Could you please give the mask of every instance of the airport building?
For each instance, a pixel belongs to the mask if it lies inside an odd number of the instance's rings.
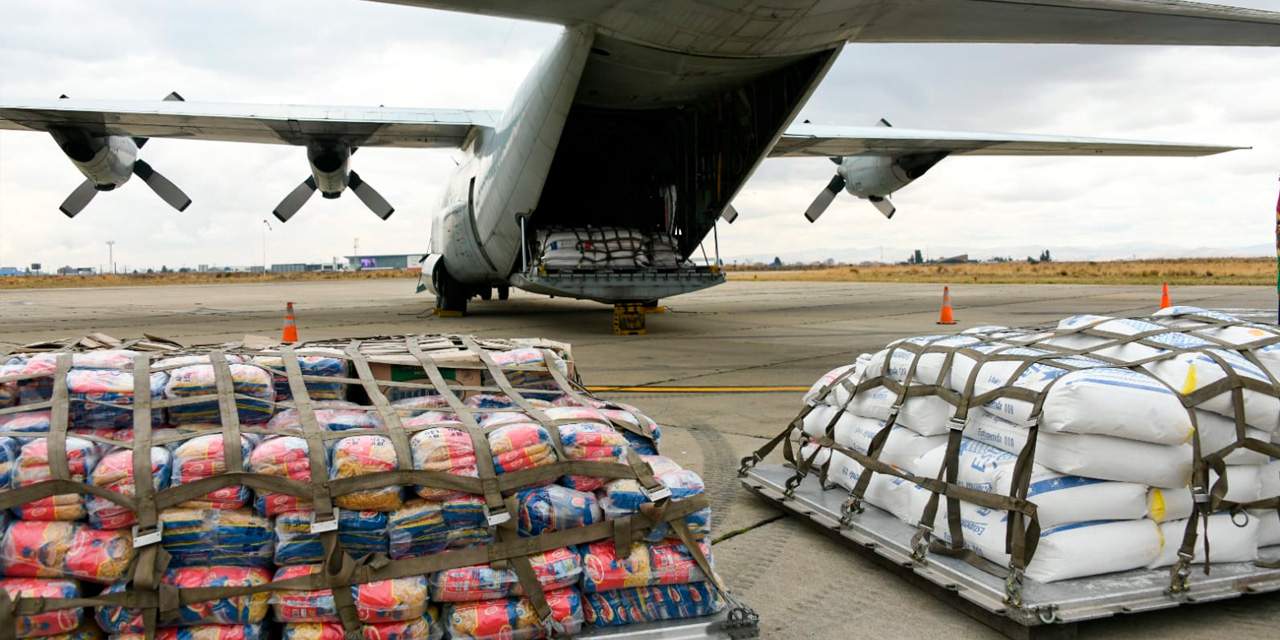
[[[386,255],[371,255],[345,256],[351,270],[369,270],[373,269],[386,270],[420,269],[420,261],[424,258],[424,254],[388,254]]]

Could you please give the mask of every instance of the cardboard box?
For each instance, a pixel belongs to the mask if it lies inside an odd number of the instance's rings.
[[[375,380],[386,380],[396,382],[408,382],[424,384],[431,383],[420,365],[397,364],[377,362],[370,362],[370,370]],[[441,368],[441,374],[450,385],[468,387],[481,385],[481,371],[477,369]],[[407,387],[387,385],[379,387],[384,395],[393,400],[427,394],[430,391],[413,389]],[[478,393],[477,391],[463,391],[458,394],[464,399]]]

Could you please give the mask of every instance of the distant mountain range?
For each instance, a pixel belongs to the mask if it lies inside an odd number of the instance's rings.
[[[1150,243],[1135,243],[1083,247],[1075,246],[1061,247],[1048,245],[981,248],[960,246],[904,247],[856,247],[813,249],[798,251],[781,251],[771,254],[749,254],[726,256],[722,258],[726,264],[759,262],[768,264],[776,257],[787,263],[802,263],[823,262],[829,259],[842,263],[880,262],[882,254],[885,263],[905,262],[916,249],[928,252],[927,259],[939,259],[966,254],[972,259],[986,261],[998,256],[1022,261],[1028,256],[1037,257],[1047,248],[1055,261],[1098,261],[1148,259],[1232,257],[1266,257],[1275,255],[1276,246],[1268,244],[1227,247],[1187,247]]]

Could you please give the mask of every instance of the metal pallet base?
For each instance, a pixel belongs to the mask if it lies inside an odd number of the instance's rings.
[[[731,604],[715,615],[698,618],[662,621],[614,627],[588,627],[574,638],[578,640],[588,639],[601,640],[739,640],[758,637],[758,624],[753,611],[744,618],[732,617],[733,610]]]
[[[959,560],[931,554],[923,563],[911,559],[910,539],[916,530],[882,510],[869,505],[847,526],[840,524],[841,508],[849,493],[843,489],[823,490],[815,476],[806,477],[790,498],[785,496],[785,482],[794,475],[794,470],[777,464],[750,469],[741,482],[752,492],[897,573],[901,577],[1010,638],[1075,638],[1077,623],[1127,613],[1137,613],[1280,590],[1280,569],[1265,569],[1250,563],[1213,563],[1211,576],[1204,575],[1199,564],[1193,567],[1189,592],[1178,596],[1166,594],[1170,581],[1169,569],[1139,570],[1045,584],[1026,580],[1021,607],[1006,604],[1004,581]],[[1276,555],[1273,547],[1268,555]]]

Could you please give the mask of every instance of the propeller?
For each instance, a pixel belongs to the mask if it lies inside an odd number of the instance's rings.
[[[180,212],[189,207],[192,201],[179,187],[152,168],[150,164],[140,159],[136,159],[130,170],[152,189],[161,199]],[[92,201],[98,191],[112,191],[119,183],[110,182],[99,185],[93,180],[86,178],[64,201],[58,209],[68,217],[73,219]],[[149,139],[144,137],[131,137],[136,149],[141,149]],[[185,101],[177,92],[171,92],[163,101]],[[96,147],[88,146],[81,146],[90,156],[103,146],[98,142]],[[116,144],[128,144],[118,136],[108,136],[105,146],[112,146],[112,137],[117,140]],[[81,133],[76,135],[86,136],[80,140],[87,140],[87,134]],[[68,99],[68,95],[62,94],[59,99]],[[127,179],[127,173],[120,181]],[[73,162],[80,163],[73,157]]]
[[[851,174],[857,176],[861,169],[861,165],[845,165],[846,162],[859,162],[859,158],[830,157],[830,160],[840,168],[830,182],[818,195],[805,212],[806,219],[813,223],[826,211],[837,195],[848,186],[846,175]],[[945,154],[923,154],[918,157],[912,156],[887,160],[879,159],[878,162],[896,163],[905,170],[909,178],[908,182],[918,177],[943,158]],[[892,218],[896,212],[896,208],[886,195],[875,195],[861,196],[868,200],[887,218]],[[874,126],[881,127],[893,127],[891,123],[882,117]],[[871,159],[862,159],[861,162],[876,162]]]
[[[347,160],[358,150],[343,143],[336,144],[313,141],[308,143],[308,155],[312,168],[312,174],[285,197],[273,211],[273,215],[284,223],[292,218],[317,190],[326,198],[338,198],[347,187],[376,215],[385,221],[395,210],[386,199],[356,173],[347,169]]]

